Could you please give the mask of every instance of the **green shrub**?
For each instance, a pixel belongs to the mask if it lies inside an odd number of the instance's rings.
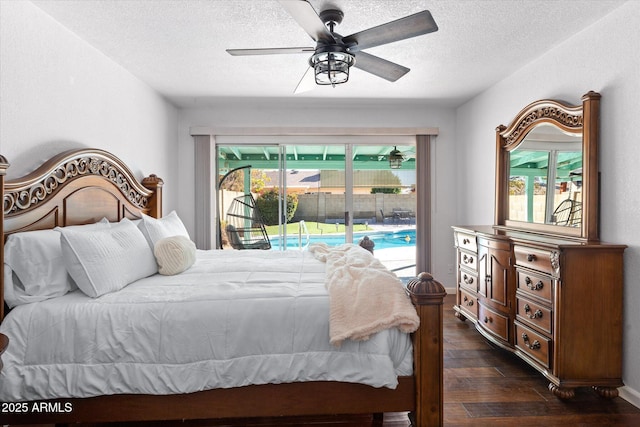
[[[401,191],[400,188],[394,187],[372,187],[370,193],[373,194],[379,193],[392,194],[400,194]]]
[[[261,194],[256,200],[256,205],[266,225],[278,225],[278,210],[279,196],[277,190],[270,190]],[[288,223],[293,217],[298,205],[298,199],[296,194],[287,194],[287,203],[286,222]]]

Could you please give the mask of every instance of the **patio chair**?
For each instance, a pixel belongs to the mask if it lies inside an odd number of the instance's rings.
[[[380,209],[380,212],[382,220],[382,224],[385,224],[385,220],[389,220],[394,221],[395,219],[394,215],[385,215],[382,209]]]
[[[241,234],[233,225],[229,224],[226,227],[226,231],[229,241],[229,242],[233,249],[241,250],[252,249],[258,249],[267,250],[271,248],[270,242],[268,239],[251,237],[251,233],[245,235],[244,233],[248,231],[247,229],[243,229]]]
[[[411,223],[412,219],[414,215],[412,211],[400,208],[394,208],[393,210],[393,214],[394,218],[397,222],[398,223]]]
[[[565,199],[557,206],[552,215],[552,223],[556,225],[573,226],[581,226],[581,211],[582,207],[580,202],[569,199]]]
[[[270,240],[266,231],[266,226],[253,197],[250,193],[234,198],[227,212],[227,221],[226,232],[231,246],[235,249],[261,249],[265,250],[271,248]]]

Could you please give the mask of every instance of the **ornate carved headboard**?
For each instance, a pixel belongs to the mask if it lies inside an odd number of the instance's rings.
[[[162,213],[162,180],[153,174],[139,182],[128,167],[119,159],[111,153],[97,149],[68,150],[55,156],[31,173],[21,178],[5,181],[6,169],[10,166],[5,158],[0,155],[0,186],[3,196],[2,220],[0,224],[3,240],[11,233],[44,229],[51,229],[57,226],[79,225],[98,221],[104,217],[113,222],[118,221],[125,217],[132,219],[139,218],[142,213],[158,218]],[[0,321],[4,315],[4,245],[0,245],[0,279],[3,283],[0,287]]]

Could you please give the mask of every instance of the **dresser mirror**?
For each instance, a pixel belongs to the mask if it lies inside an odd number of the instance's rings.
[[[497,127],[496,213],[495,226],[564,237],[573,237],[590,241],[598,240],[598,161],[597,157],[598,135],[598,117],[600,94],[590,92],[582,97],[582,105],[572,106],[556,100],[541,100],[530,104],[520,111],[509,125]]]

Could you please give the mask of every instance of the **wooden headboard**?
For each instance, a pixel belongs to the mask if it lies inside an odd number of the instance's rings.
[[[46,229],[52,229],[58,226],[78,225],[96,222],[103,218],[115,223],[125,217],[132,219],[139,218],[142,213],[158,218],[162,215],[162,192],[163,180],[152,174],[139,183],[129,168],[119,159],[111,153],[97,149],[77,149],[63,152],[48,160],[30,174],[17,179],[5,180],[6,171],[9,165],[6,159],[0,155],[0,186],[3,196],[3,206],[0,224],[4,242],[10,233]],[[4,245],[0,245],[0,281],[0,322],[4,315]]]

